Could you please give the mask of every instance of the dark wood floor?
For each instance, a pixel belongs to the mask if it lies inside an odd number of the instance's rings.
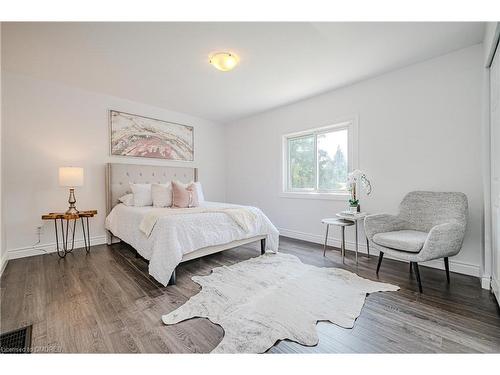
[[[213,267],[233,264],[260,254],[255,245],[245,246],[182,264],[178,272],[176,286],[163,287],[148,276],[146,263],[136,258],[128,245],[94,246],[90,254],[78,249],[61,261],[55,253],[10,261],[1,278],[1,331],[4,332],[33,323],[33,344],[35,351],[52,352],[210,352],[223,337],[223,330],[206,319],[197,318],[171,326],[162,325],[161,315],[169,312],[182,304],[201,289],[190,278],[194,275],[207,275]],[[500,312],[492,294],[480,288],[478,279],[452,273],[452,282],[447,286],[444,271],[421,267],[424,294],[418,294],[416,282],[408,273],[408,264],[386,259],[382,265],[379,280],[400,285],[399,292],[377,293],[368,296],[364,308],[353,329],[344,329],[330,323],[320,322],[317,327],[320,339],[319,344],[313,348],[286,341],[278,343],[268,351],[272,353],[347,352],[375,353],[460,352],[500,352]],[[324,259],[321,246],[281,237],[280,250],[297,256],[305,263],[321,266],[346,268],[364,277],[375,280],[376,257],[361,257],[356,268],[353,253],[348,253],[345,267],[341,263],[338,251],[330,250]]]

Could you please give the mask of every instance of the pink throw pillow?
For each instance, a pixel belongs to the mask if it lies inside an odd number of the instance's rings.
[[[188,185],[185,185],[177,181],[172,181],[172,205],[175,207],[180,208],[197,207],[199,204],[196,184],[192,183]]]

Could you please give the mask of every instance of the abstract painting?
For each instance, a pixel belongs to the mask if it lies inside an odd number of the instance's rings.
[[[111,109],[110,114],[111,140],[111,155],[126,156],[186,161],[194,161],[194,131],[193,127],[175,123],[112,110]]]

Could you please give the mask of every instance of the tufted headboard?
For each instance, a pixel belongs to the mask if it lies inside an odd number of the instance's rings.
[[[106,169],[106,209],[108,215],[111,210],[118,202],[118,198],[130,192],[129,183],[165,183],[172,180],[177,180],[186,183],[198,180],[197,172],[197,168],[187,167],[160,166],[114,163],[108,163]]]

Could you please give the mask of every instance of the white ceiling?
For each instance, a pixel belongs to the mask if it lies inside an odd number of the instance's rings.
[[[420,61],[481,42],[484,23],[2,23],[2,69],[60,82],[221,122],[227,122],[305,98]],[[208,53],[226,49],[240,55],[240,65],[233,71],[224,73],[216,70],[208,64]]]

